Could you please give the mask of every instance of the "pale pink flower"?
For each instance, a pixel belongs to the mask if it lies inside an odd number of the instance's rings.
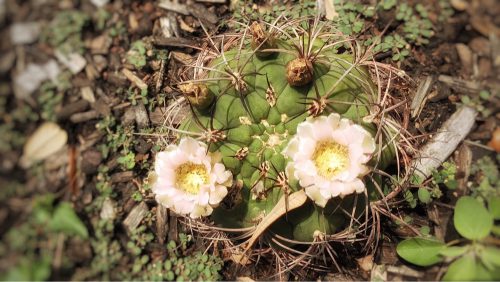
[[[221,202],[228,192],[227,188],[232,185],[232,175],[230,171],[226,170],[224,165],[213,154],[207,154],[207,145],[192,138],[189,137],[181,139],[179,145],[169,145],[165,151],[160,152],[156,155],[155,168],[156,180],[153,186],[152,190],[156,195],[157,202],[179,214],[189,215],[192,218],[196,218],[210,215],[215,207]]]
[[[297,134],[291,139],[284,152],[290,159],[287,168],[288,175],[298,180],[300,185],[304,188],[307,195],[318,205],[324,207],[330,198],[338,196],[342,197],[355,192],[362,193],[365,189],[365,185],[361,178],[367,173],[368,169],[365,165],[370,159],[375,149],[375,141],[371,134],[359,125],[355,124],[349,119],[342,118],[337,114],[333,113],[328,116],[322,116],[315,118],[309,118],[297,126]]]

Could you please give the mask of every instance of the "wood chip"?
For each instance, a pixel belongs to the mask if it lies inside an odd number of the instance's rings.
[[[24,99],[28,98],[35,90],[37,90],[43,81],[50,79],[55,83],[59,74],[60,70],[59,66],[55,60],[49,60],[48,62],[42,65],[31,63],[22,71],[14,75],[13,84],[14,91],[16,98],[20,99]]]
[[[148,128],[150,125],[150,123],[148,113],[144,105],[140,102],[134,107],[135,113],[135,120],[138,127],[140,129]]]
[[[204,5],[196,3],[191,3],[189,6],[189,11],[191,15],[195,17],[204,22],[209,23],[213,25],[217,24],[218,20],[219,20],[217,16],[212,12],[205,7]]]
[[[226,0],[196,0],[196,2],[210,3],[217,4],[222,4],[226,3]]]
[[[91,87],[90,86],[86,86],[81,88],[81,97],[86,101],[90,103],[95,103],[96,100],[95,97],[94,93]]]
[[[20,160],[20,165],[24,168],[30,167],[34,162],[43,160],[60,150],[67,144],[68,136],[66,132],[56,124],[52,122],[45,122],[37,128],[24,145],[23,154]]]
[[[132,180],[134,176],[134,172],[132,171],[127,171],[123,172],[119,172],[115,173],[110,176],[110,182],[113,183],[121,183],[128,182]]]
[[[106,198],[103,203],[102,208],[100,214],[101,219],[108,220],[113,220],[116,216],[116,210],[114,202],[110,198]]]
[[[12,50],[8,51],[4,51],[0,56],[0,74],[4,74],[11,70],[16,60],[16,53]]]
[[[419,271],[412,269],[407,266],[403,265],[399,266],[387,266],[387,271],[391,273],[400,274],[400,275],[412,277],[419,278],[424,276],[425,272]]]
[[[472,159],[473,156],[472,151],[467,144],[463,144],[458,148],[458,153],[456,157],[457,170],[458,182],[458,186],[457,188],[465,193],[467,186],[468,179],[470,175],[471,171]]]
[[[472,52],[468,46],[462,43],[459,43],[455,45],[457,52],[461,62],[462,68],[465,72],[465,74],[471,75],[472,71],[472,65],[473,59]]]
[[[139,225],[149,211],[149,210],[147,206],[144,202],[141,202],[132,209],[126,218],[123,222],[123,224],[126,229],[129,233],[133,232]]]
[[[454,9],[455,9],[459,11],[464,11],[469,8],[469,3],[465,0],[451,0],[450,3]]]
[[[110,1],[108,0],[90,0],[91,3],[95,5],[95,6],[99,8],[104,6]]]
[[[199,43],[195,41],[189,39],[183,38],[177,38],[169,37],[171,38],[159,37],[158,36],[153,38],[153,44],[157,46],[164,47],[189,47],[187,48],[199,47]]]
[[[442,126],[432,138],[420,151],[419,155],[413,161],[411,165],[414,171],[414,174],[423,179],[429,177],[433,170],[439,167],[451,154],[462,140],[468,135],[474,124],[477,113],[475,109],[465,106],[463,106],[456,111]]]
[[[89,105],[88,101],[82,100],[78,100],[78,101],[68,104],[61,108],[62,109],[56,113],[57,120],[64,120],[76,113],[82,112],[88,109]]]
[[[432,76],[427,76],[426,78],[421,81],[418,87],[414,97],[410,106],[411,112],[411,117],[414,118],[418,116],[422,110],[425,104],[426,99],[431,89],[433,78]]]
[[[187,6],[183,4],[181,4],[176,0],[160,0],[158,4],[159,7],[167,10],[185,15],[190,15],[190,13]]]
[[[92,55],[93,54],[107,54],[112,44],[112,39],[109,35],[105,34],[100,35],[94,38],[89,42],[88,46],[91,50]]]
[[[80,170],[85,174],[92,174],[96,172],[103,159],[100,151],[94,148],[90,148],[82,153],[81,158],[80,166]]]
[[[12,43],[21,45],[22,44],[29,44],[33,43],[37,40],[39,36],[41,31],[41,25],[37,22],[24,22],[20,23],[13,23],[10,27],[10,38]]]
[[[163,37],[167,38],[174,37],[179,37],[177,20],[173,17],[161,17],[159,20],[160,26],[162,33]]]
[[[491,34],[491,36],[489,37],[491,45],[491,59],[493,63],[493,64],[496,68],[500,67],[500,40],[499,38],[500,36],[494,35],[496,34]]]
[[[484,36],[488,37],[492,34],[497,35],[495,36],[500,36],[500,28],[495,25],[490,17],[485,17],[477,15],[473,15],[470,19],[470,23],[473,28]]]
[[[184,31],[191,33],[195,32],[197,30],[187,24],[182,18],[180,19],[179,20],[180,24],[180,28]]]
[[[164,243],[166,239],[168,227],[168,217],[167,208],[159,204],[156,208],[156,232],[159,245],[160,244],[164,244]]]
[[[85,122],[90,120],[99,118],[100,116],[100,115],[97,111],[93,110],[90,110],[90,111],[79,113],[74,114],[70,116],[70,121],[74,123],[80,123]]]
[[[147,84],[141,79],[134,74],[134,73],[129,70],[125,68],[123,69],[122,70],[123,75],[124,74],[126,78],[139,88],[139,89],[144,90],[148,88]]]
[[[54,54],[55,54],[56,58],[74,74],[77,74],[82,71],[85,67],[87,63],[87,62],[83,56],[78,53],[74,53],[66,54],[57,50],[56,50]]]
[[[373,255],[370,255],[356,259],[357,262],[360,269],[366,272],[368,272],[372,270],[374,264],[373,262],[374,258]]]
[[[458,92],[476,93],[477,92],[482,90],[483,88],[480,83],[474,81],[470,81],[457,78],[445,75],[439,75],[438,80],[446,84]]]
[[[481,36],[478,36],[471,40],[468,44],[471,50],[475,53],[481,56],[489,56],[491,52],[491,47],[490,42],[488,39]]]
[[[387,281],[387,270],[385,265],[374,265],[373,270],[372,268],[371,274],[370,281]]]

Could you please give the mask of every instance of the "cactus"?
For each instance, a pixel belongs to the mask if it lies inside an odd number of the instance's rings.
[[[367,151],[359,152],[360,169],[365,167],[383,169],[395,159],[396,146],[395,129],[376,118],[380,91],[372,79],[367,57],[363,57],[355,43],[330,26],[311,19],[302,19],[278,25],[277,21],[273,24],[252,22],[244,33],[234,37],[220,37],[220,45],[211,40],[212,47],[201,53],[194,66],[189,66],[185,72],[190,74],[177,85],[192,113],[174,130],[180,138],[193,137],[204,143],[209,154],[218,155],[224,167],[232,173],[234,181],[223,201],[211,211],[210,220],[218,227],[236,230],[259,226],[280,238],[296,244],[321,240],[349,227],[367,212],[368,201],[381,199],[376,187],[380,187],[380,178],[369,171],[359,173],[360,177],[338,185],[348,189],[336,191],[323,198],[317,194],[322,188],[303,187],[307,181],[298,174],[291,171],[300,158],[292,156],[293,146],[307,144],[309,134],[320,136],[323,132],[307,132],[308,128],[342,128],[359,136],[359,142]],[[301,148],[310,151],[311,162],[316,168],[319,177],[330,178],[342,174],[352,160],[348,145],[318,138],[314,148]],[[375,145],[374,138],[378,132],[382,132]],[[308,199],[300,196],[305,189]],[[248,243],[247,249],[252,245],[253,241]],[[292,197],[295,202],[288,202]]]

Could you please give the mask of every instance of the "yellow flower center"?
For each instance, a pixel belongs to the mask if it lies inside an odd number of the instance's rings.
[[[206,167],[202,164],[195,164],[191,162],[187,162],[179,166],[175,171],[176,182],[176,186],[186,192],[192,194],[197,194],[203,184],[208,184],[209,180],[209,176],[207,172]]]
[[[317,169],[319,175],[329,179],[333,177],[339,173],[347,168],[349,164],[349,154],[348,147],[333,141],[322,141],[317,143],[314,153],[312,158]]]

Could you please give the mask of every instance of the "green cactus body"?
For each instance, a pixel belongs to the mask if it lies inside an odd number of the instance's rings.
[[[310,105],[314,99],[327,94],[330,102],[320,115],[325,115],[335,112],[360,124],[375,135],[376,125],[363,122],[363,118],[369,114],[376,90],[366,69],[360,67],[352,68],[353,56],[346,54],[338,54],[332,49],[321,50],[319,55],[313,63],[313,82],[303,86],[290,86],[285,75],[287,63],[296,58],[291,52],[296,52],[291,42],[277,39],[275,43],[277,48],[288,52],[276,52],[267,56],[256,56],[252,49],[231,49],[211,62],[211,68],[203,82],[215,97],[212,107],[198,110],[193,106],[193,117],[185,120],[181,125],[180,129],[192,132],[204,133],[207,128],[221,132],[226,137],[210,144],[209,151],[221,153],[223,163],[243,185],[239,194],[230,205],[222,205],[215,209],[211,217],[216,224],[228,228],[238,228],[256,225],[264,216],[270,212],[285,192],[279,181],[285,170],[288,160],[282,153],[288,142],[296,133],[297,125],[311,115]],[[343,228],[348,220],[345,214],[337,211],[338,205],[352,208],[356,195],[333,199],[323,209],[310,202],[299,208],[292,211],[272,225],[271,231],[297,241],[312,241],[315,231],[320,231],[326,234],[333,234]],[[302,188],[298,183],[291,181],[287,185],[289,194]],[[393,148],[389,148],[385,153],[384,160],[392,160]],[[318,40],[314,43],[313,51],[322,47],[323,43]],[[367,205],[364,199],[356,202],[362,209]]]

